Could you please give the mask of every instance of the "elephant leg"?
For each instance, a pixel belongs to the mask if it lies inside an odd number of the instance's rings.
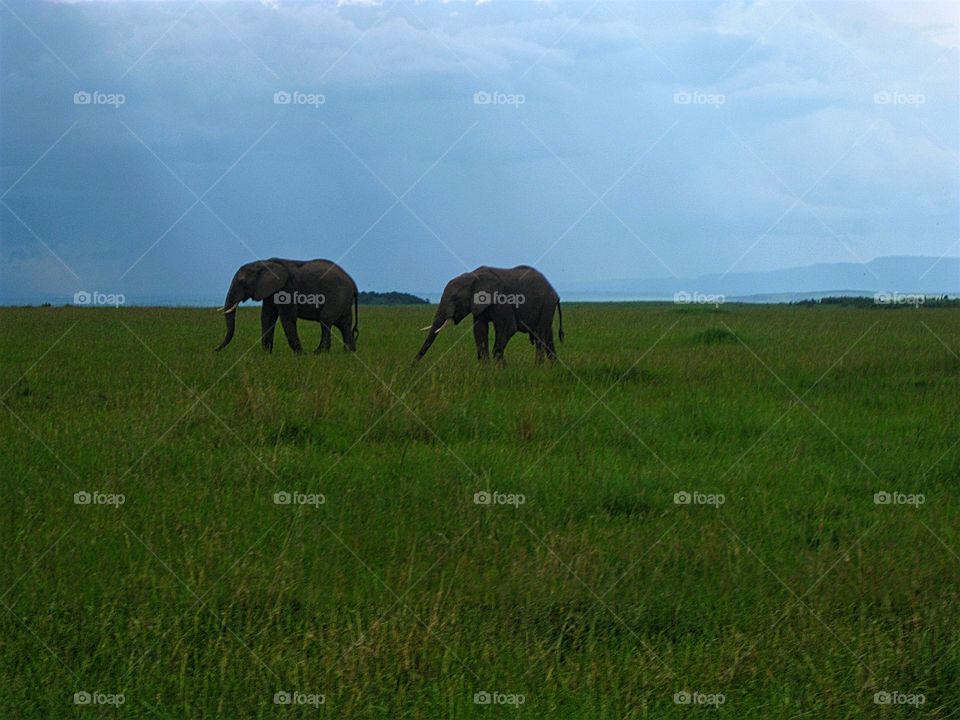
[[[302,353],[302,346],[298,334],[295,312],[288,306],[280,313],[281,323],[291,349],[296,353]]]
[[[493,352],[493,356],[496,361],[501,364],[505,364],[504,355],[504,351],[509,341],[516,332],[516,323],[503,323],[499,324],[495,322],[495,340]]]
[[[552,316],[548,317],[541,315],[536,324],[536,329],[531,329],[530,333],[531,341],[536,345],[536,363],[541,364],[545,356],[552,360],[556,360],[555,350],[553,341],[552,322]]]
[[[272,352],[273,346],[274,333],[278,316],[276,305],[271,302],[263,302],[261,309],[261,341],[263,349],[267,352]]]
[[[352,352],[356,351],[356,340],[353,333],[353,324],[351,316],[349,312],[336,323],[336,325],[343,339],[344,345],[346,350]]]
[[[530,327],[524,323],[522,323],[524,331],[528,333],[529,340],[535,349],[535,363],[539,365],[543,362],[546,346],[542,335],[539,329]]]
[[[535,363],[539,365],[543,362],[546,349],[545,345],[539,337],[533,333],[531,333],[531,340],[535,347]]]
[[[552,327],[548,326],[542,332],[542,346],[546,354],[546,357],[553,361],[557,360],[553,336]]]
[[[484,362],[489,360],[489,321],[485,320],[475,320],[473,326],[474,337],[476,346],[478,360]]]
[[[329,324],[321,323],[321,339],[319,344],[315,351],[316,353],[320,353],[329,351],[331,346],[331,338],[332,336]]]

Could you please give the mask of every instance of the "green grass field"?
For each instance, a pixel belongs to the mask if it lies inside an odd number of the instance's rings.
[[[446,332],[419,366],[410,367],[433,308],[361,308],[359,353],[318,355],[293,356],[279,331],[273,356],[259,350],[257,309],[242,309],[233,345],[214,355],[224,327],[216,311],[177,309],[2,309],[2,566],[0,582],[0,716],[15,717],[649,718],[686,718],[710,713],[732,718],[960,717],[960,534],[958,416],[960,400],[960,313],[955,310],[570,304],[559,364],[536,367],[524,335],[507,348],[507,367],[477,366],[468,323]],[[319,326],[300,323],[305,348],[317,346]],[[300,504],[275,503],[277,492],[299,493]],[[877,492],[903,493],[890,505],[874,502]],[[277,692],[297,693],[294,704],[274,704]],[[498,493],[495,504],[477,504],[477,492]],[[89,505],[74,502],[79,492],[100,493]],[[86,692],[92,704],[75,705],[74,694]],[[674,501],[682,493],[697,493],[689,505]],[[118,693],[124,705],[102,707]]]

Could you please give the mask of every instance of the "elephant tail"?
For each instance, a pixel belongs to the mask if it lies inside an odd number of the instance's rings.
[[[355,342],[359,335],[359,321],[358,300],[359,296],[357,292],[355,292],[354,299],[354,320],[352,334]]]
[[[563,328],[563,322],[561,305],[558,299],[557,305],[557,309],[559,318],[559,330],[558,335],[560,342],[564,341],[565,334]]]

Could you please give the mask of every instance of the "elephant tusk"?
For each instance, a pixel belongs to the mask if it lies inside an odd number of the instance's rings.
[[[425,331],[430,330],[432,326],[430,325],[427,326],[422,328],[421,327],[421,331]]]
[[[434,334],[438,334],[447,327],[453,322],[452,319],[448,318],[435,332]]]
[[[231,308],[224,310],[224,315],[234,312],[240,303],[236,302]]]

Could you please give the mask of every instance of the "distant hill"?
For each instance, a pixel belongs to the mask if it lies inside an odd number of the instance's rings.
[[[360,291],[358,300],[360,305],[402,305],[429,304],[428,300],[416,296],[408,293],[398,292],[389,292],[383,293],[368,291]]]

